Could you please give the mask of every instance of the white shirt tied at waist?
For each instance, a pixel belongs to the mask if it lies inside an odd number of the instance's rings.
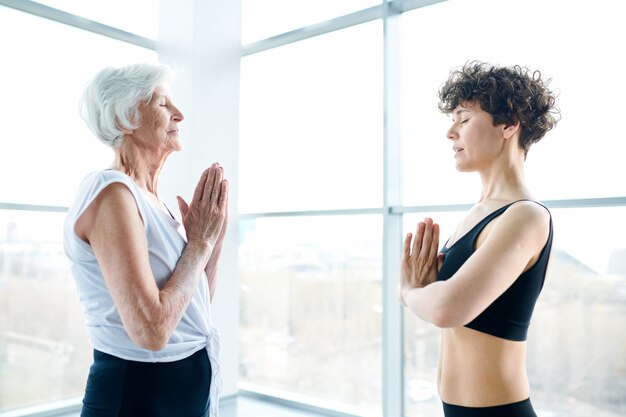
[[[102,190],[112,183],[121,182],[131,191],[143,222],[148,245],[150,266],[157,285],[160,289],[171,276],[186,245],[186,235],[180,223],[150,201],[129,176],[117,171],[106,170],[95,172],[87,176],[81,184],[76,199],[68,211],[64,227],[64,249],[69,259],[84,312],[90,343],[94,349],[123,359],[144,362],[171,362],[185,359],[201,349],[206,349],[212,368],[211,384],[209,393],[210,407],[210,417],[218,417],[219,394],[222,386],[222,375],[219,362],[220,340],[217,328],[212,324],[208,280],[204,272],[196,291],[167,344],[162,350],[152,351],[138,347],[130,339],[124,327],[119,314],[105,283],[103,275],[91,246],[79,238],[75,232],[75,222]]]
[[[219,417],[219,397],[222,387],[223,382],[221,368],[219,359],[220,351],[220,340],[219,333],[216,327],[212,326],[206,340],[206,348],[211,365],[212,372],[211,383],[209,393],[210,408],[209,417]]]

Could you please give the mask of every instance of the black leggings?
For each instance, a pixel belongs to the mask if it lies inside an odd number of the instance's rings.
[[[487,407],[467,407],[443,403],[444,413],[445,417],[537,417],[532,406],[530,399],[526,399],[526,400],[510,404]]]
[[[206,351],[202,349],[189,357],[179,361],[163,363],[149,363],[124,360],[111,355],[94,350],[94,362],[90,369],[80,417],[205,417],[208,413],[209,400],[209,391],[211,380],[211,366]]]

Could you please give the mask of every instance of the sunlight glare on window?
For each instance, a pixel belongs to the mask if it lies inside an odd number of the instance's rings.
[[[119,29],[151,39],[157,39],[158,35],[159,9],[160,0],[91,0],[87,1],[83,0],[38,0],[36,2],[73,14]]]

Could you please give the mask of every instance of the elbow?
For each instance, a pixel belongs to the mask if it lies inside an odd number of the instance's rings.
[[[405,298],[407,305],[411,311],[421,318],[440,328],[447,328],[460,327],[472,320],[467,320],[468,312],[466,310],[467,306],[462,297],[457,296],[452,292],[448,290],[444,283],[440,281],[429,285],[421,289],[416,289],[416,291],[410,291]]]
[[[442,328],[456,327],[455,325],[455,321],[451,313],[447,309],[443,308],[437,308],[432,311],[430,315],[430,319],[431,323],[437,327]]]
[[[125,308],[121,308],[121,319],[125,332],[132,343],[139,348],[151,351],[160,351],[166,346],[177,324],[172,316],[159,304],[146,307],[140,303],[136,303],[140,305],[133,309]]]
[[[431,323],[437,327],[442,328],[447,328],[460,327],[466,324],[466,322],[458,310],[458,305],[443,301],[436,304],[431,311],[430,318]]]
[[[156,339],[142,341],[142,344],[140,345],[139,346],[145,349],[156,352],[162,350],[167,344],[167,339],[158,339],[154,338]]]
[[[134,334],[129,332],[129,336],[134,344],[140,348],[152,351],[158,351],[162,350],[166,346],[169,339],[169,335],[164,331],[159,329],[156,329],[152,331],[144,331],[134,332]]]

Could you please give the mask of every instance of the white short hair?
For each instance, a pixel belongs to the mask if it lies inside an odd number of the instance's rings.
[[[111,147],[120,147],[124,135],[120,128],[131,130],[138,128],[140,123],[138,111],[138,105],[140,101],[150,101],[155,88],[160,85],[171,80],[172,73],[169,68],[163,65],[145,64],[136,64],[117,68],[105,68],[98,72],[86,85],[79,104],[79,112],[89,128],[101,142]]]

